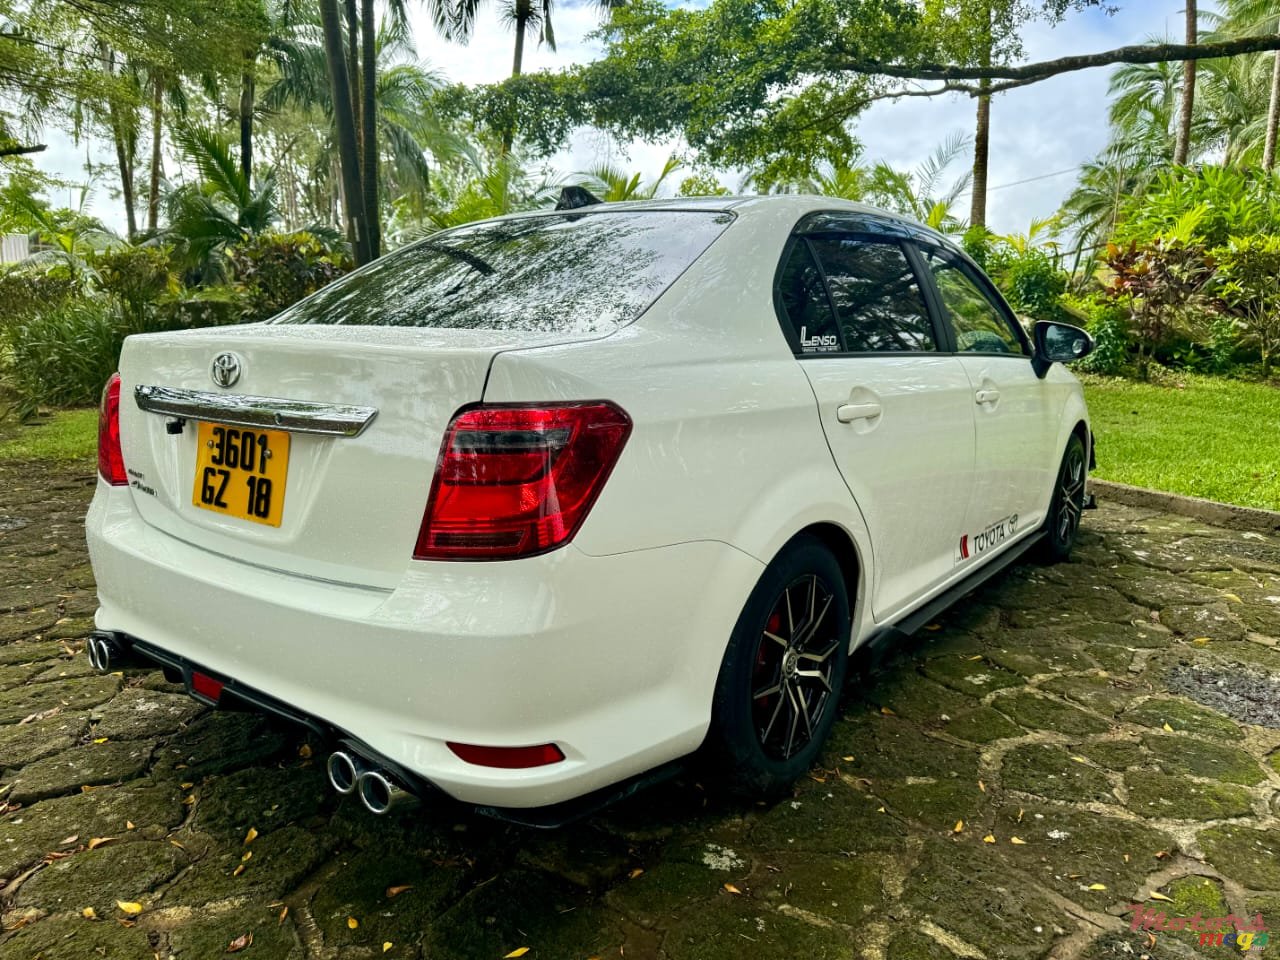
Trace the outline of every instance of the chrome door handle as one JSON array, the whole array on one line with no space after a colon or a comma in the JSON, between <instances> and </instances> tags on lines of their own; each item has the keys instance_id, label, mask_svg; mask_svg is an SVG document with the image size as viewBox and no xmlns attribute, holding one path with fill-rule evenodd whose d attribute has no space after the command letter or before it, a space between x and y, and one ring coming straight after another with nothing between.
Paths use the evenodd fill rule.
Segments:
<instances>
[{"instance_id":1,"label":"chrome door handle","mask_svg":"<svg viewBox=\"0 0 1280 960\"><path fill-rule=\"evenodd\" d=\"M882 412L881 403L873 402L850 403L842 404L836 408L836 416L838 421L842 423L850 423L856 420L869 420L880 416Z\"/></svg>"},{"instance_id":2,"label":"chrome door handle","mask_svg":"<svg viewBox=\"0 0 1280 960\"><path fill-rule=\"evenodd\" d=\"M975 392L975 399L977 404L994 403L998 400L1000 395L998 390L994 389L981 389Z\"/></svg>"}]
</instances>

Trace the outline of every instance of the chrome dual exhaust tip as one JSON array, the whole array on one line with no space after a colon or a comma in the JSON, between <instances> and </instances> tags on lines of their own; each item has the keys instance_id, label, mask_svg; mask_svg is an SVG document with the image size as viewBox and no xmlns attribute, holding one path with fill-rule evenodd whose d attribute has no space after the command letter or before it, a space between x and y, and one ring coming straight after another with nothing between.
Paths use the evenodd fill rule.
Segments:
<instances>
[{"instance_id":1,"label":"chrome dual exhaust tip","mask_svg":"<svg viewBox=\"0 0 1280 960\"><path fill-rule=\"evenodd\" d=\"M360 777L358 784L359 797L364 806L373 814L380 815L407 810L417 806L419 802L418 797L398 784L383 771L373 770L365 773Z\"/></svg>"},{"instance_id":2,"label":"chrome dual exhaust tip","mask_svg":"<svg viewBox=\"0 0 1280 960\"><path fill-rule=\"evenodd\" d=\"M121 667L125 658L124 650L114 638L106 634L93 633L86 641L86 652L91 666L100 672L105 673Z\"/></svg>"},{"instance_id":3,"label":"chrome dual exhaust tip","mask_svg":"<svg viewBox=\"0 0 1280 960\"><path fill-rule=\"evenodd\" d=\"M379 815L410 809L419 803L419 799L412 791L405 789L390 773L376 767L363 757L349 749L340 749L330 754L326 763L326 772L331 786L340 795L356 794L364 806L372 813Z\"/></svg>"},{"instance_id":4,"label":"chrome dual exhaust tip","mask_svg":"<svg viewBox=\"0 0 1280 960\"><path fill-rule=\"evenodd\" d=\"M326 772L331 786L339 795L350 795L355 791L362 775L371 769L370 765L357 754L346 750L338 750L330 754L326 763Z\"/></svg>"}]
</instances>

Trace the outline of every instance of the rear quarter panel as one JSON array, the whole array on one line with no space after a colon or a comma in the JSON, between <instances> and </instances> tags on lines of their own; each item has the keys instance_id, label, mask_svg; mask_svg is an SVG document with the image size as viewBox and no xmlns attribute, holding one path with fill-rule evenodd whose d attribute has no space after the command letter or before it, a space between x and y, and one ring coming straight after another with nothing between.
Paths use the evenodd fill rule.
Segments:
<instances>
[{"instance_id":1,"label":"rear quarter panel","mask_svg":"<svg viewBox=\"0 0 1280 960\"><path fill-rule=\"evenodd\" d=\"M818 418L813 391L781 334L772 299L773 274L795 216L764 211L735 223L638 321L600 342L504 352L494 359L485 393L486 402L603 399L616 401L635 421L628 445L574 544L587 554L605 555L701 540L722 541L767 563L794 534L813 522L834 523L848 532L866 570L872 555L863 520L832 459ZM752 584L741 591L740 606Z\"/></svg>"}]
</instances>

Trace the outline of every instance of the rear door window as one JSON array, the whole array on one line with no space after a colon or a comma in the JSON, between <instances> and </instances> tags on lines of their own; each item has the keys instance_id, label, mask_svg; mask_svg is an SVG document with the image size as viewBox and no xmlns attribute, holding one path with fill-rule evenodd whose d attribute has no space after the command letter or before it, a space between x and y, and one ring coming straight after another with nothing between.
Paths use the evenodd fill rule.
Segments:
<instances>
[{"instance_id":1,"label":"rear door window","mask_svg":"<svg viewBox=\"0 0 1280 960\"><path fill-rule=\"evenodd\" d=\"M387 256L295 304L269 322L293 324L358 325L509 330L580 334L607 333L636 319L733 222L731 213L706 211L629 211L583 213L579 211L487 222L435 234Z\"/></svg>"},{"instance_id":2,"label":"rear door window","mask_svg":"<svg viewBox=\"0 0 1280 960\"><path fill-rule=\"evenodd\" d=\"M799 237L794 242L779 274L777 285L779 304L785 319L784 328L794 353L804 355L838 352L842 349L836 320L822 275L805 239Z\"/></svg>"},{"instance_id":3,"label":"rear door window","mask_svg":"<svg viewBox=\"0 0 1280 960\"><path fill-rule=\"evenodd\" d=\"M918 278L902 246L893 240L845 235L821 235L810 239L825 277L846 352L855 353L933 351L937 349L935 333Z\"/></svg>"}]
</instances>

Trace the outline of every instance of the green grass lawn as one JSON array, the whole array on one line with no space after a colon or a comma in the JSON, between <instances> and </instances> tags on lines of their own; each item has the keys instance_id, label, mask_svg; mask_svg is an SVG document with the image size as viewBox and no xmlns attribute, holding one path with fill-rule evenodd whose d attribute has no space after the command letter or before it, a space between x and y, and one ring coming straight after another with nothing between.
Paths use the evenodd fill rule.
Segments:
<instances>
[{"instance_id":1,"label":"green grass lawn","mask_svg":"<svg viewBox=\"0 0 1280 960\"><path fill-rule=\"evenodd\" d=\"M1280 510L1280 389L1262 384L1195 376L1179 376L1176 381L1160 385L1086 377L1085 392L1097 441L1098 478L1247 506Z\"/></svg>"},{"instance_id":2,"label":"green grass lawn","mask_svg":"<svg viewBox=\"0 0 1280 960\"><path fill-rule=\"evenodd\" d=\"M0 420L0 461L43 460L68 461L94 459L96 454L98 413L96 409L77 409L61 411L27 424L20 424L12 420Z\"/></svg>"},{"instance_id":3,"label":"green grass lawn","mask_svg":"<svg viewBox=\"0 0 1280 960\"><path fill-rule=\"evenodd\" d=\"M1098 478L1248 506L1280 510L1280 389L1259 384L1205 377L1179 377L1174 386L1085 377L1085 390L1098 443ZM96 452L97 410L81 409L59 412L27 426L0 420L0 460L91 460Z\"/></svg>"}]
</instances>

